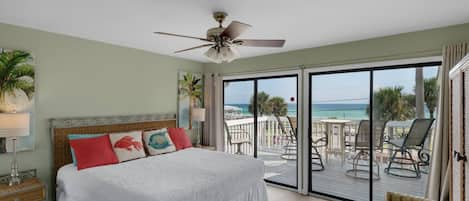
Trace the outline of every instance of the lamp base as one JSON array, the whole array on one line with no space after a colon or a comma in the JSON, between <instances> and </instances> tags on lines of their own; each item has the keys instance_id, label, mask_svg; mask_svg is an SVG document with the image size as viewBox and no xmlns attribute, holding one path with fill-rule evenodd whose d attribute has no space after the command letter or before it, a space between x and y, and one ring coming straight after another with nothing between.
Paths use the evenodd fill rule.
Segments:
<instances>
[{"instance_id":1,"label":"lamp base","mask_svg":"<svg viewBox=\"0 0 469 201\"><path fill-rule=\"evenodd\" d=\"M18 176L14 177L10 177L9 180L9 186L12 186L17 185L22 183L20 182L22 182L20 177Z\"/></svg>"},{"instance_id":2,"label":"lamp base","mask_svg":"<svg viewBox=\"0 0 469 201\"><path fill-rule=\"evenodd\" d=\"M16 151L16 138L13 138L13 158L11 164L11 172L9 180L9 186L11 186L16 185L21 183L21 178L19 177L18 168L17 158Z\"/></svg>"}]
</instances>

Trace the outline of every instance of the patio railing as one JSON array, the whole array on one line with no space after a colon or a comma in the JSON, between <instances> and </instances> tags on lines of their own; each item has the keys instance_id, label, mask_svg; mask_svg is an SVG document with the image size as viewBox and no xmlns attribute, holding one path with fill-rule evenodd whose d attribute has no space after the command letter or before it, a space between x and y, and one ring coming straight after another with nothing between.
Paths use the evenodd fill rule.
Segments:
<instances>
[{"instance_id":1,"label":"patio railing","mask_svg":"<svg viewBox=\"0 0 469 201\"><path fill-rule=\"evenodd\" d=\"M280 129L279 122L272 116L263 116L258 118L258 124L257 131L258 135L257 140L258 146L258 151L281 154L284 150L284 146L290 142L289 134L285 133ZM254 118L250 117L233 120L226 120L229 131L230 130L232 141L238 141L247 139L251 142L242 144L239 151L248 155L253 155L254 151ZM390 139L401 138L409 130L412 121L391 121L387 123L385 134L385 139ZM354 137L358 129L359 120L352 120L348 123L346 123L343 130L346 143L352 146L354 143L355 137ZM326 125L318 120L312 120L311 138L316 139L324 136L326 131ZM238 150L238 145L232 143L228 140L226 130L225 131L225 151L229 153L236 153ZM281 116L280 121L281 121L288 133L291 128L287 118ZM332 125L331 132L332 137L338 138L339 127ZM429 153L429 148L432 143L430 137L427 140L426 147ZM240 130L244 132L231 132L232 131L240 131ZM332 146L339 146L341 145L335 144ZM385 145L385 150L389 145ZM335 140L335 142L339 142L339 140Z\"/></svg>"}]
</instances>

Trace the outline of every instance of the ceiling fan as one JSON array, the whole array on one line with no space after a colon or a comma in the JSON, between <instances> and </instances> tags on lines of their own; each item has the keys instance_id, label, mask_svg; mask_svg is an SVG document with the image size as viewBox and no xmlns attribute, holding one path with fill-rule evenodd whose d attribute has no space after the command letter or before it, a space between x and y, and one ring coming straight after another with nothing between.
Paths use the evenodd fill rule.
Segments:
<instances>
[{"instance_id":1,"label":"ceiling fan","mask_svg":"<svg viewBox=\"0 0 469 201\"><path fill-rule=\"evenodd\" d=\"M208 43L174 52L174 53L178 53L205 47L211 47L205 52L205 56L210 60L216 63L230 62L238 57L239 55L235 47L238 46L263 47L283 47L285 40L268 40L246 39L237 39L241 34L251 27L251 25L236 21L232 21L227 27L223 27L222 24L228 14L224 12L214 12L213 15L214 19L219 23L218 27L211 28L207 30L206 38L189 36L170 33L162 32L153 32L157 34L201 40Z\"/></svg>"}]
</instances>

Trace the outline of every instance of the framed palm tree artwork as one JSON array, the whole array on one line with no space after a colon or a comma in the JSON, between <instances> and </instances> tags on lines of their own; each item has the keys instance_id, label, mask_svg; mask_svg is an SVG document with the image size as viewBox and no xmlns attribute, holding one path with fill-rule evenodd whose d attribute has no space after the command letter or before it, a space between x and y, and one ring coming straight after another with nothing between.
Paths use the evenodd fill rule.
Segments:
<instances>
[{"instance_id":1,"label":"framed palm tree artwork","mask_svg":"<svg viewBox=\"0 0 469 201\"><path fill-rule=\"evenodd\" d=\"M34 118L35 71L33 58L29 52L18 50L12 50L0 48L0 113L13 113L17 112L30 113L30 124L31 126ZM18 151L30 150L34 148L34 131L34 127L30 126L30 134L29 136L18 138L16 143ZM12 146L12 141L5 138L0 138L0 153L11 152Z\"/></svg>"},{"instance_id":2,"label":"framed palm tree artwork","mask_svg":"<svg viewBox=\"0 0 469 201\"><path fill-rule=\"evenodd\" d=\"M197 127L197 125L193 124L192 117L192 112L194 108L202 107L203 95L203 78L202 74L198 73L183 72L179 72L178 79L178 126L184 128L192 130L192 129Z\"/></svg>"}]
</instances>

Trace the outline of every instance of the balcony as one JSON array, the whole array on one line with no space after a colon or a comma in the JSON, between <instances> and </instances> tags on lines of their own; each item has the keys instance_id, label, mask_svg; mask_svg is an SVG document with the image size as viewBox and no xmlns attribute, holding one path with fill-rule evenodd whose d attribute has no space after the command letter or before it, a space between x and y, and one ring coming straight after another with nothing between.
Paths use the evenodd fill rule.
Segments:
<instances>
[{"instance_id":1,"label":"balcony","mask_svg":"<svg viewBox=\"0 0 469 201\"><path fill-rule=\"evenodd\" d=\"M368 200L369 180L347 176L346 171L352 168L352 159L357 153L354 149L355 138L360 120L346 120L343 125L331 123L328 129L326 121L314 120L312 123L311 136L314 140L328 131L329 146L317 149L323 157L324 171L311 171L312 191L324 193L355 200ZM297 159L288 160L283 157L286 145L292 142L279 126L279 121L270 116L258 117L258 136L257 141L258 159L263 160L265 165L265 180L286 184L292 186L297 186ZM384 200L385 193L389 191L399 192L417 196L424 196L427 180L428 165L420 167L423 173L420 178L407 178L390 175L384 172L384 168L389 164L391 144L384 143L382 150L375 151L374 154L379 166L379 179L373 180L373 190L374 200ZM238 119L226 120L227 130L239 132L230 132L232 141L248 140L248 143L236 144L230 143L225 132L225 150L229 153L239 153L252 156L254 152L254 119L250 117L243 117ZM411 125L412 121L393 121L387 123L384 134L384 139L398 139L402 138ZM290 124L286 118L280 118L281 123L288 129ZM431 147L431 137L427 137L426 147ZM412 156L417 159L419 154L415 151L411 151ZM426 148L423 152L430 154L430 150ZM374 167L377 174L378 168ZM403 175L408 174L404 170Z\"/></svg>"}]
</instances>

